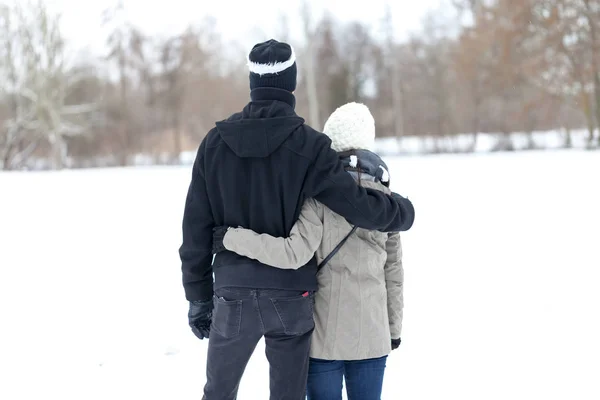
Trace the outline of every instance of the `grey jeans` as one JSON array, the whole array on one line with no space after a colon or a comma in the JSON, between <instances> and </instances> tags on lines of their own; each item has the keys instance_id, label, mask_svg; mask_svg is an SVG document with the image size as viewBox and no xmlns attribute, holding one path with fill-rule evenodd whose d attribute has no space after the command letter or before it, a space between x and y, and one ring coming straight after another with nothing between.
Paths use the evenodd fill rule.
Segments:
<instances>
[{"instance_id":1,"label":"grey jeans","mask_svg":"<svg viewBox=\"0 0 600 400\"><path fill-rule=\"evenodd\" d=\"M204 391L204 400L235 400L244 370L259 340L265 336L266 353L270 366L270 400L305 400L311 338L314 329L313 310L313 295L296 291L235 288L222 288L215 291L213 318L210 333L207 363L207 381Z\"/></svg>"}]
</instances>

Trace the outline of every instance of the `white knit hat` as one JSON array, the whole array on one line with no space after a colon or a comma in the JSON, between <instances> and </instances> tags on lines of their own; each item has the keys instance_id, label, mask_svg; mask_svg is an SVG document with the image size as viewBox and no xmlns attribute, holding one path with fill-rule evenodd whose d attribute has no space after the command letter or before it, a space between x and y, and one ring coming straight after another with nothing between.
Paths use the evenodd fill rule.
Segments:
<instances>
[{"instance_id":1,"label":"white knit hat","mask_svg":"<svg viewBox=\"0 0 600 400\"><path fill-rule=\"evenodd\" d=\"M353 149L360 149L373 150L375 139L375 121L367 106L363 104L352 102L342 106L333 112L326 122L324 128L324 132L332 141L332 149L337 152L341 152Z\"/></svg>"}]
</instances>

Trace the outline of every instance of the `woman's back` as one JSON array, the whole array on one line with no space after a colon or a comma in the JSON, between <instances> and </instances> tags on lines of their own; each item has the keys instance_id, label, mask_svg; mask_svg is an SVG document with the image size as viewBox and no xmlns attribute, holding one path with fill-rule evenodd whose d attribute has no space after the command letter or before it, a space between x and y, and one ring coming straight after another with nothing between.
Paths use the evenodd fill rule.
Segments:
<instances>
[{"instance_id":1,"label":"woman's back","mask_svg":"<svg viewBox=\"0 0 600 400\"><path fill-rule=\"evenodd\" d=\"M391 351L390 320L388 314L388 294L386 286L386 263L388 259L388 234L376 231L370 231L358 228L348 239L338 252L321 270L318 275L319 287L315 301L315 329L311 353L312 358L339 360L353 360L382 357ZM319 264L338 245L350 231L352 227L346 220L323 205L317 203L317 209L323 223L323 236L317 252L317 257ZM360 180L361 186L380 190L389 193L389 189L380 183L369 180ZM395 266L396 279L402 279L402 268L400 264ZM392 241L396 248L391 251L398 251L400 243L398 238Z\"/></svg>"}]
</instances>

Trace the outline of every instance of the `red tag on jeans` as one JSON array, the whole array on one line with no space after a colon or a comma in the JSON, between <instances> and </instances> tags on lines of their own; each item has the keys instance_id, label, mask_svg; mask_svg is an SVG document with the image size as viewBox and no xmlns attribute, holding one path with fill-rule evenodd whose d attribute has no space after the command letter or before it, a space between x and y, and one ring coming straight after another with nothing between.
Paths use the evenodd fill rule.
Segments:
<instances>
[{"instance_id":1,"label":"red tag on jeans","mask_svg":"<svg viewBox=\"0 0 600 400\"><path fill-rule=\"evenodd\" d=\"M306 292L302 294L302 297L308 297L309 296L309 292Z\"/></svg>"}]
</instances>

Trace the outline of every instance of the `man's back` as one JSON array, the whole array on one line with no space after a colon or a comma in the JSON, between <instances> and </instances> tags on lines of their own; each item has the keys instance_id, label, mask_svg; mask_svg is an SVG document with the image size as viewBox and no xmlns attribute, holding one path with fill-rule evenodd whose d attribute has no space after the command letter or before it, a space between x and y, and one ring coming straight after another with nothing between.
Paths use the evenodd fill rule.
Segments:
<instances>
[{"instance_id":1,"label":"man's back","mask_svg":"<svg viewBox=\"0 0 600 400\"><path fill-rule=\"evenodd\" d=\"M310 152L314 149L318 133L304 125L304 120L296 115L292 107L284 101L258 101L249 102L242 113L235 114L226 121L218 122L207 138L205 161L206 180L210 195L221 196L221 201L215 204L211 201L211 206L217 225L246 226L255 226L258 232L285 234L289 232L299 213L297 203L301 197L302 188L311 160ZM274 89L266 89L267 94ZM294 100L290 93L290 101Z\"/></svg>"},{"instance_id":2,"label":"man's back","mask_svg":"<svg viewBox=\"0 0 600 400\"><path fill-rule=\"evenodd\" d=\"M314 157L315 149L319 144L324 145L327 138L304 124L304 120L296 115L293 108L294 99L292 94L276 89L266 88L253 90L253 101L246 106L242 113L235 114L227 120L216 124L216 128L210 132L206 140L206 148L203 156L206 182L214 223L219 225L248 227L258 232L286 236L297 219L305 197L304 185ZM254 260L248 259L231 252L222 252L217 255L213 265L215 277L215 288L227 286L278 289L316 290L316 263L312 262L298 271L276 271Z\"/></svg>"}]
</instances>

